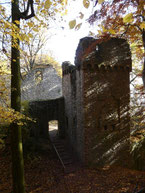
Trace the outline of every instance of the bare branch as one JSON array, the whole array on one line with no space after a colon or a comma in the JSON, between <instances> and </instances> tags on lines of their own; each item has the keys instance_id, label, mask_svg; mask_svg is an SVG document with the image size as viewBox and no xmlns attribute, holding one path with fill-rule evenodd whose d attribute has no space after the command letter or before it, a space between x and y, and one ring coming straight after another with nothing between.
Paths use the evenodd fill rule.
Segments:
<instances>
[{"instance_id":1,"label":"bare branch","mask_svg":"<svg viewBox=\"0 0 145 193\"><path fill-rule=\"evenodd\" d=\"M34 5L33 0L28 0L27 7L25 11L20 13L21 16L20 17L21 19L25 19L26 20L31 18L35 16L34 9ZM28 16L29 10L30 7L31 12Z\"/></svg>"}]
</instances>

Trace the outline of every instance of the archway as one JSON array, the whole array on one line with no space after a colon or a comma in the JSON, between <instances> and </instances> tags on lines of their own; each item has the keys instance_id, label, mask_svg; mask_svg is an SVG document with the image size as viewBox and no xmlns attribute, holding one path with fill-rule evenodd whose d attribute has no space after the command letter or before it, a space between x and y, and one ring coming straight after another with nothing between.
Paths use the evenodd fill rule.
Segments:
<instances>
[{"instance_id":1,"label":"archway","mask_svg":"<svg viewBox=\"0 0 145 193\"><path fill-rule=\"evenodd\" d=\"M59 134L59 129L58 131L59 125L58 120L52 120L48 122L48 130L50 139L53 140L57 138Z\"/></svg>"},{"instance_id":2,"label":"archway","mask_svg":"<svg viewBox=\"0 0 145 193\"><path fill-rule=\"evenodd\" d=\"M64 138L65 136L65 116L64 99L62 96L61 98L49 100L43 101L34 101L29 103L29 110L32 117L37 120L35 125L33 126L32 131L33 135L37 138L41 137L42 138L49 138L48 133L49 126L48 126L50 121L57 121L57 122L53 122L53 124L56 123L57 127L57 129L55 128L56 131L60 138ZM54 134L54 131L53 132Z\"/></svg>"}]
</instances>

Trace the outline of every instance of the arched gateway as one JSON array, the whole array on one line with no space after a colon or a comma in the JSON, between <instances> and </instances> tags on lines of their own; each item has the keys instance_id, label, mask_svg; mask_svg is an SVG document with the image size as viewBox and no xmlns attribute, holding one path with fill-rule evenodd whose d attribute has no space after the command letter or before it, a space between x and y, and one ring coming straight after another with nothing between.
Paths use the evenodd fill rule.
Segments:
<instances>
[{"instance_id":1,"label":"arched gateway","mask_svg":"<svg viewBox=\"0 0 145 193\"><path fill-rule=\"evenodd\" d=\"M49 100L41 101L34 101L29 103L29 107L31 116L36 119L36 123L34 125L34 129L32 126L31 131L31 132L34 137L38 138L42 137L43 138L47 138L49 137L48 126L48 122L52 120L57 120L58 122L58 133L61 138L63 138L65 134L65 125L64 106L64 99L62 96L61 98ZM36 125L37 123L37 127Z\"/></svg>"}]
</instances>

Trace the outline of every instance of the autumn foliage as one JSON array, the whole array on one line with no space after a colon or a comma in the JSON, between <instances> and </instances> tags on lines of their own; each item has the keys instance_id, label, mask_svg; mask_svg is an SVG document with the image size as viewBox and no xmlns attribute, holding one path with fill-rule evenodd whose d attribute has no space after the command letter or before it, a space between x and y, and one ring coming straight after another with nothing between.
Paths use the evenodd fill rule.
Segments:
<instances>
[{"instance_id":1,"label":"autumn foliage","mask_svg":"<svg viewBox=\"0 0 145 193\"><path fill-rule=\"evenodd\" d=\"M90 16L89 20L88 20L90 24L98 25L99 29L98 30L98 36L105 37L103 36L109 35L112 37L118 37L127 39L130 44L132 49L136 55L139 61L140 60L144 57L145 41L145 15L144 4L144 0L114 0L110 1L104 1L98 9L98 5L96 0L96 9L92 15Z\"/></svg>"}]
</instances>

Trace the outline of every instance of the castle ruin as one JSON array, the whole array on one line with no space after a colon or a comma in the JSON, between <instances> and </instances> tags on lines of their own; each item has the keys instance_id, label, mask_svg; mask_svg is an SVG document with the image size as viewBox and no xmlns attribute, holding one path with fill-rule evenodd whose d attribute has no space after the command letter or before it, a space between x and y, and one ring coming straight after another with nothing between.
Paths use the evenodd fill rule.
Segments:
<instances>
[{"instance_id":1,"label":"castle ruin","mask_svg":"<svg viewBox=\"0 0 145 193\"><path fill-rule=\"evenodd\" d=\"M129 113L130 93L130 89L129 85L130 81L131 63L131 55L128 43L123 39L112 38L105 41L88 37L86 37L81 39L76 51L75 66L70 64L69 62L64 62L62 65L63 74L62 83L62 87L63 97L54 101L56 105L50 105L51 101L39 102L30 103L31 109L36 112L35 115L39 120L39 127L41 131L44 127L42 126L45 125L45 131L47 132L48 121L52 119L50 114L54 114L56 119L60 122L59 132L71 146L72 150L77 156L79 160L86 164L94 164L103 165L108 163L112 164L119 161L119 155L120 151L127 152L129 147L129 143L128 139L130 134L130 130L129 121L130 117ZM43 105L39 104L43 102ZM44 136L46 136L45 132Z\"/></svg>"},{"instance_id":2,"label":"castle ruin","mask_svg":"<svg viewBox=\"0 0 145 193\"><path fill-rule=\"evenodd\" d=\"M68 62L64 62L62 66L63 70L63 78L62 82L65 105L66 127L66 137L70 143L73 149L83 163L100 163L105 164L104 161L108 157L110 163L116 161L118 149L115 153L111 148L119 148L119 144L124 143L124 149L126 149L127 137L128 139L130 133L129 120L129 112L130 90L129 85L130 81L131 61L131 56L128 43L122 39L113 38L104 42L103 41L84 37L86 38L81 39L76 52L75 67ZM87 48L89 53L86 52ZM114 153L113 157L110 156Z\"/></svg>"}]
</instances>

